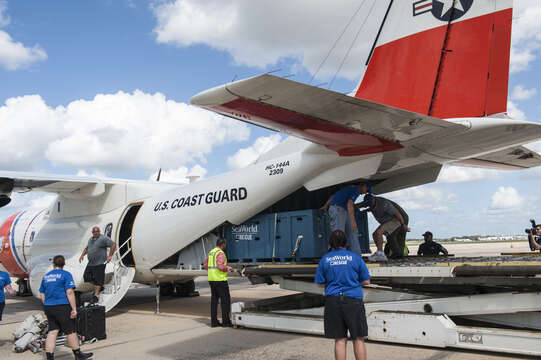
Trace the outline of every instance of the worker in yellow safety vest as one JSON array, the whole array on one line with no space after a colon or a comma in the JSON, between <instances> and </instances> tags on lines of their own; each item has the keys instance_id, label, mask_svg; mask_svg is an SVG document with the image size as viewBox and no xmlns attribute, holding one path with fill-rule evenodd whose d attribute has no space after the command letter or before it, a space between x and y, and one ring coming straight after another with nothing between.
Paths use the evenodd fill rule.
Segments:
<instances>
[{"instance_id":1,"label":"worker in yellow safety vest","mask_svg":"<svg viewBox=\"0 0 541 360\"><path fill-rule=\"evenodd\" d=\"M211 291L211 327L216 327L220 326L227 327L233 327L230 318L230 296L227 278L227 271L233 271L233 268L227 265L227 258L224 251L226 247L226 240L222 238L219 238L216 243L216 247L210 251L210 252L204 263L204 268L208 270L208 279ZM220 301L222 312L222 322L221 325L217 318L217 312L218 300Z\"/></svg>"}]
</instances>

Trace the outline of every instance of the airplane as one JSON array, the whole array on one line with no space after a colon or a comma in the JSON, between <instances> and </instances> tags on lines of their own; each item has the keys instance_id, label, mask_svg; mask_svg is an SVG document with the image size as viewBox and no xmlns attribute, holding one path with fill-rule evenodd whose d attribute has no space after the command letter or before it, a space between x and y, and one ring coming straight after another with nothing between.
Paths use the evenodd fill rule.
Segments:
<instances>
[{"instance_id":1,"label":"airplane","mask_svg":"<svg viewBox=\"0 0 541 360\"><path fill-rule=\"evenodd\" d=\"M375 195L434 182L444 164L518 170L541 165L541 156L521 145L541 138L541 124L511 119L506 115L513 0L402 0L391 1L370 55L365 72L356 89L348 95L267 74L233 82L200 93L191 99L192 104L223 115L291 135L248 167L183 185L153 182L0 171L0 205L8 205L12 192L38 191L58 194L57 199L46 209L28 209L12 214L0 227L0 261L12 276L28 280L31 291L36 297L42 276L51 269L51 257L61 253L67 258L66 269L73 274L78 292L91 291L90 285L83 282L84 263L77 261L88 240L92 226L97 225L117 243L119 260L107 265L108 282L100 300L109 311L121 300L132 282L161 285L167 293L174 284L179 292L186 294L192 290L194 277L205 274L199 267L225 223L239 224L267 209L278 211L318 208L341 185L370 179Z\"/></svg>"}]
</instances>

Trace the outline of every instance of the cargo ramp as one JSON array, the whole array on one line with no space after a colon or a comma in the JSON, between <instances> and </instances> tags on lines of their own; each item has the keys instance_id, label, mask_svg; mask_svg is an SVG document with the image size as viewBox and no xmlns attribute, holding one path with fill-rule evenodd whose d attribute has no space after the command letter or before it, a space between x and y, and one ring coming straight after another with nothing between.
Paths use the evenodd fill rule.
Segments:
<instances>
[{"instance_id":1,"label":"cargo ramp","mask_svg":"<svg viewBox=\"0 0 541 360\"><path fill-rule=\"evenodd\" d=\"M536 356L541 356L541 257L537 254L509 254L496 257L413 257L381 263L367 264L371 275L371 285L364 288L364 298L369 329L368 340L445 348L455 348ZM323 289L313 284L317 263L254 263L234 265L254 283L279 284L281 288L300 292L294 295L259 301L234 303L232 307L232 316L235 326L301 333L323 335Z\"/></svg>"}]
</instances>

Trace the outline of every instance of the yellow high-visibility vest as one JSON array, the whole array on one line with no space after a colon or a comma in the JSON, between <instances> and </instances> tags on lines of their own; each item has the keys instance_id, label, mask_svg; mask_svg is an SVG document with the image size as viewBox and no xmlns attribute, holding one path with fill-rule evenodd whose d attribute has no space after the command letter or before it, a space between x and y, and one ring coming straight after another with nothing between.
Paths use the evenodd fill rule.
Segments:
<instances>
[{"instance_id":1,"label":"yellow high-visibility vest","mask_svg":"<svg viewBox=\"0 0 541 360\"><path fill-rule=\"evenodd\" d=\"M215 248L210 251L208 258L208 281L227 281L227 272L222 271L218 269L217 264L217 260L218 254L222 253L225 259L224 265L227 265L227 258L224 252L219 248Z\"/></svg>"}]
</instances>

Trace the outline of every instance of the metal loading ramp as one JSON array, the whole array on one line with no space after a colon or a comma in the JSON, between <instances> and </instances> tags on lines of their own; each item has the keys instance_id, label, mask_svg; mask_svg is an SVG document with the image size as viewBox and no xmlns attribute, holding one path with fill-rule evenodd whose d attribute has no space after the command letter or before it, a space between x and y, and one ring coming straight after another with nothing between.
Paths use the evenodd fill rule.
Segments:
<instances>
[{"instance_id":1,"label":"metal loading ramp","mask_svg":"<svg viewBox=\"0 0 541 360\"><path fill-rule=\"evenodd\" d=\"M401 260L392 260L386 263L367 264L372 277L372 285L364 288L364 298L369 331L368 340L396 343L401 343L444 348L448 347L475 350L541 356L541 257L535 254L522 256L504 255L497 257L476 257L468 258L438 257L432 258L412 257ZM299 291L299 294L249 303L235 303L232 307L232 316L235 326L323 335L323 290L313 283L317 264L281 263L241 264L243 274L255 283L276 283L285 289Z\"/></svg>"}]
</instances>

